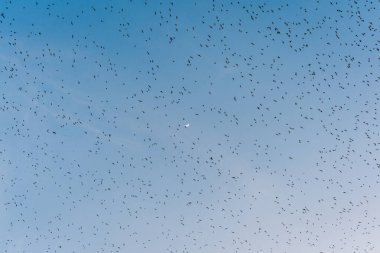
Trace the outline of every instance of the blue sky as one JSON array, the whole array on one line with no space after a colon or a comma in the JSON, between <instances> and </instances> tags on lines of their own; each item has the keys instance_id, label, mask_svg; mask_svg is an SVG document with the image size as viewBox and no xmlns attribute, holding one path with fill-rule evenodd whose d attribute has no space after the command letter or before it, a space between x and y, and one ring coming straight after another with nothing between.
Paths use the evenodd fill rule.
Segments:
<instances>
[{"instance_id":1,"label":"blue sky","mask_svg":"<svg viewBox=\"0 0 380 253\"><path fill-rule=\"evenodd\" d=\"M1 122L0 143L0 248L7 252L375 252L380 249L379 239L379 122L377 116L380 89L378 83L379 11L377 2L283 1L60 1L12 1L0 3Z\"/></svg>"}]
</instances>

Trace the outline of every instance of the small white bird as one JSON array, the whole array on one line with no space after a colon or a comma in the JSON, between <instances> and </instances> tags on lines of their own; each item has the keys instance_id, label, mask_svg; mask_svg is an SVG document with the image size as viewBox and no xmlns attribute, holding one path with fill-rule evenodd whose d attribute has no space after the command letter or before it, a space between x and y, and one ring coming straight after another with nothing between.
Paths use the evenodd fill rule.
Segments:
<instances>
[{"instance_id":1,"label":"small white bird","mask_svg":"<svg viewBox=\"0 0 380 253\"><path fill-rule=\"evenodd\" d=\"M185 127L187 128L191 125L188 123L184 125L186 126Z\"/></svg>"}]
</instances>

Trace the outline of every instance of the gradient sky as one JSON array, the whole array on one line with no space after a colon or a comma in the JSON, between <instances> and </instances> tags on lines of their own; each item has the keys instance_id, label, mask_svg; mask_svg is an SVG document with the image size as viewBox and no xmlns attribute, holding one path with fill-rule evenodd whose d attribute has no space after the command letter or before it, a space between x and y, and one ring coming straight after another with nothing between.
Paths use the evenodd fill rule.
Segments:
<instances>
[{"instance_id":1,"label":"gradient sky","mask_svg":"<svg viewBox=\"0 0 380 253\"><path fill-rule=\"evenodd\" d=\"M9 253L72 252L292 252L380 252L380 162L380 138L378 112L380 95L379 76L380 1L163 1L1 1L0 6L0 123L0 251Z\"/></svg>"}]
</instances>

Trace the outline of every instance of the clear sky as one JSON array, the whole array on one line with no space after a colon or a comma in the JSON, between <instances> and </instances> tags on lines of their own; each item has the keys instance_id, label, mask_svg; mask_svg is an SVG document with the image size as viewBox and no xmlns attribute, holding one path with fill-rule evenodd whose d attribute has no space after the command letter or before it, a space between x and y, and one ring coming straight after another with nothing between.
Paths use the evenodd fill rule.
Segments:
<instances>
[{"instance_id":1,"label":"clear sky","mask_svg":"<svg viewBox=\"0 0 380 253\"><path fill-rule=\"evenodd\" d=\"M380 151L380 138L378 113L380 94L379 75L380 1L372 1L200 1L16 1L0 2L0 252L15 253L66 252L208 252L279 252L283 253L380 252Z\"/></svg>"}]
</instances>

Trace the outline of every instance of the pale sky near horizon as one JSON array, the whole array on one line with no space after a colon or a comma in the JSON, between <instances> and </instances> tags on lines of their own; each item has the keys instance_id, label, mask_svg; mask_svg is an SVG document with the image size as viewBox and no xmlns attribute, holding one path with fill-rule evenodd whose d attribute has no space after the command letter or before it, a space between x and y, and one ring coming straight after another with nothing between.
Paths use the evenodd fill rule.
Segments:
<instances>
[{"instance_id":1,"label":"pale sky near horizon","mask_svg":"<svg viewBox=\"0 0 380 253\"><path fill-rule=\"evenodd\" d=\"M277 253L380 252L380 162L380 138L378 112L380 95L379 76L380 1L372 1L192 1L2 1L0 8L0 252L15 253L66 252L208 252L270 252Z\"/></svg>"}]
</instances>

